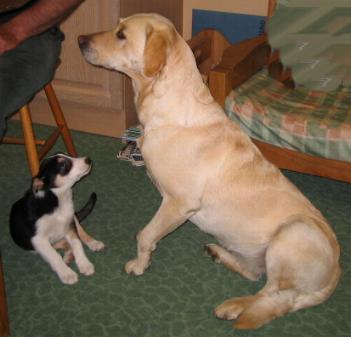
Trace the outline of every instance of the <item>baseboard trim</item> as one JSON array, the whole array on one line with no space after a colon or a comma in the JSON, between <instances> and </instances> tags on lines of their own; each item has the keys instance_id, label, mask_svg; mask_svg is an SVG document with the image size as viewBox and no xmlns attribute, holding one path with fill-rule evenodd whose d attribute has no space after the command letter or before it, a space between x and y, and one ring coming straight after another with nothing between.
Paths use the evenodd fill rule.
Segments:
<instances>
[{"instance_id":1,"label":"baseboard trim","mask_svg":"<svg viewBox=\"0 0 351 337\"><path fill-rule=\"evenodd\" d=\"M101 107L93 107L75 103L64 101L60 101L61 106L65 116L68 125L70 129L107 136L116 137L121 137L126 127L126 123L125 112L117 110ZM55 125L55 122L46 99L41 97L37 97L30 103L30 107L33 123L37 123L47 125Z\"/></svg>"}]
</instances>

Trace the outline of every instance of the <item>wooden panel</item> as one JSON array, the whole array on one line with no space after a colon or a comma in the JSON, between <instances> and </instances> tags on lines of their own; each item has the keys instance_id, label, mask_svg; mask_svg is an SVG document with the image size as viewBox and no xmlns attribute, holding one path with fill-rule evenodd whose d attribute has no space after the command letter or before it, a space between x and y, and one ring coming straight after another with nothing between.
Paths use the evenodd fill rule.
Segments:
<instances>
[{"instance_id":1,"label":"wooden panel","mask_svg":"<svg viewBox=\"0 0 351 337\"><path fill-rule=\"evenodd\" d=\"M121 0L121 16L124 17L137 13L152 13L152 12L160 14L166 17L172 21L179 32L183 31L182 30L182 16L183 0L174 0L170 1L160 0Z\"/></svg>"},{"instance_id":2,"label":"wooden panel","mask_svg":"<svg viewBox=\"0 0 351 337\"><path fill-rule=\"evenodd\" d=\"M120 0L87 0L60 26L66 36L62 45L61 62L55 75L53 86L60 102L68 124L71 129L117 137L121 135L126 126L126 119L124 107L124 99L123 78L120 73L107 70L88 64L81 54L77 41L79 35L112 29L118 22L120 14ZM55 125L54 120L48 110L48 105L45 96L42 91L31 104L33 121L42 124Z\"/></svg>"},{"instance_id":3,"label":"wooden panel","mask_svg":"<svg viewBox=\"0 0 351 337\"><path fill-rule=\"evenodd\" d=\"M126 127L126 118L124 110L119 111L111 108L99 108L92 106L80 104L72 102L61 101L61 105L68 125L70 129L103 135L114 137L118 137L121 136ZM43 98L34 100L30 105L33 119L36 123L48 125L55 125L55 121L49 108L47 100Z\"/></svg>"},{"instance_id":4,"label":"wooden panel","mask_svg":"<svg viewBox=\"0 0 351 337\"><path fill-rule=\"evenodd\" d=\"M67 21L62 24L61 29L65 32L66 36L63 46L61 57L62 61L57 71L55 78L55 89L61 99L77 103L83 103L90 106L94 106L121 109L123 108L122 91L122 78L119 73L106 71L88 64L82 56L78 47L77 40L78 35L91 33L110 29L116 25L119 15L119 1L113 0L86 0L79 8Z\"/></svg>"}]
</instances>

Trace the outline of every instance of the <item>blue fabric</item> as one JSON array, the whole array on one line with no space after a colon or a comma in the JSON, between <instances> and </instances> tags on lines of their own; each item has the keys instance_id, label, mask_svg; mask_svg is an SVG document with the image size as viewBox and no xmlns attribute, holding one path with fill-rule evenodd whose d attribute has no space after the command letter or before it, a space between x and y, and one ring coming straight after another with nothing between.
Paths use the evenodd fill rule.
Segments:
<instances>
[{"instance_id":1,"label":"blue fabric","mask_svg":"<svg viewBox=\"0 0 351 337\"><path fill-rule=\"evenodd\" d=\"M213 11L194 9L192 15L192 34L195 35L204 29L209 28L215 29L222 33L231 43L234 43L255 37L264 33L266 17L262 16L248 15L244 14Z\"/></svg>"},{"instance_id":2,"label":"blue fabric","mask_svg":"<svg viewBox=\"0 0 351 337\"><path fill-rule=\"evenodd\" d=\"M16 48L0 55L0 140L4 134L6 126L6 119L14 113L21 107L32 99L33 96L52 80L56 67L61 49L61 42L63 39L63 33L56 27L27 40Z\"/></svg>"}]
</instances>

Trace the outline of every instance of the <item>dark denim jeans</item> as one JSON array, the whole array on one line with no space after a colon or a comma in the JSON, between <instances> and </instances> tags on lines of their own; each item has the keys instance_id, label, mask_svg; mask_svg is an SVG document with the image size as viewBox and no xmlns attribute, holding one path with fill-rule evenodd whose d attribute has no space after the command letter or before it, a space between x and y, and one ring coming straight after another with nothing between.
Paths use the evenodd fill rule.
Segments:
<instances>
[{"instance_id":1,"label":"dark denim jeans","mask_svg":"<svg viewBox=\"0 0 351 337\"><path fill-rule=\"evenodd\" d=\"M6 119L14 113L21 107L32 99L35 94L51 81L54 75L61 49L61 45L64 35L58 28L55 27L43 33L27 40L16 48L1 55L0 56L0 140L3 136L6 128Z\"/></svg>"}]
</instances>

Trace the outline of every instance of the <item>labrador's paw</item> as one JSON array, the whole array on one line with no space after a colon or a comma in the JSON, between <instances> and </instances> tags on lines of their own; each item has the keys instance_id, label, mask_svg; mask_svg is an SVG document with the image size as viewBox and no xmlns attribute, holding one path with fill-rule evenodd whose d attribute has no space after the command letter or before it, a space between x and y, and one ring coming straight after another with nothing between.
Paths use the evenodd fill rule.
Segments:
<instances>
[{"instance_id":1,"label":"labrador's paw","mask_svg":"<svg viewBox=\"0 0 351 337\"><path fill-rule=\"evenodd\" d=\"M147 268L149 266L142 263L136 258L137 259L130 260L130 261L126 263L125 268L126 273L130 275L133 275L138 276L142 275Z\"/></svg>"}]
</instances>

